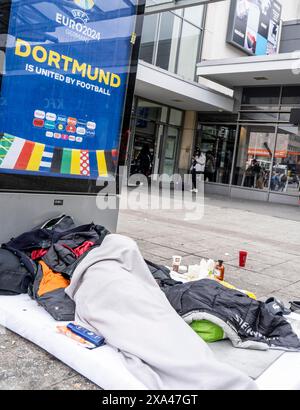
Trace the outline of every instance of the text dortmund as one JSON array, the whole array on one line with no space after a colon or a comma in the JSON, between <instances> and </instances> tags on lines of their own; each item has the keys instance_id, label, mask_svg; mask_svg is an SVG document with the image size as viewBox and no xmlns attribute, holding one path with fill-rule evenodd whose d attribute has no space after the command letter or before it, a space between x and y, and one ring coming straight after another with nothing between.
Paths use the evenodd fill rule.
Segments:
<instances>
[{"instance_id":1,"label":"text dortmund","mask_svg":"<svg viewBox=\"0 0 300 410\"><path fill-rule=\"evenodd\" d=\"M116 74L106 71L106 72L102 69L93 67L89 64L83 63L80 64L78 60L72 58L54 51L52 50L48 50L40 45L32 46L26 41L21 39L17 39L16 42L15 55L25 58L29 57L31 55L34 60L39 63L46 63L49 67L54 67L65 72L70 72L75 75L78 74L83 78L87 78L92 81L97 81L106 85L117 88L121 86L121 78Z\"/></svg>"}]
</instances>

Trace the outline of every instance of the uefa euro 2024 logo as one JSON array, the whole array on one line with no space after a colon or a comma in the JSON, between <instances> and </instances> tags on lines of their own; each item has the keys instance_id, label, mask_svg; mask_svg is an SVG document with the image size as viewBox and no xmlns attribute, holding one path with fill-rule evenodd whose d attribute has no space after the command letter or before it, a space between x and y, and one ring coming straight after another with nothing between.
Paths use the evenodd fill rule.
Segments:
<instances>
[{"instance_id":1,"label":"uefa euro 2024 logo","mask_svg":"<svg viewBox=\"0 0 300 410\"><path fill-rule=\"evenodd\" d=\"M91 10L94 6L95 5L94 0L74 0L74 3L79 7L85 10Z\"/></svg>"},{"instance_id":2,"label":"uefa euro 2024 logo","mask_svg":"<svg viewBox=\"0 0 300 410\"><path fill-rule=\"evenodd\" d=\"M76 5L82 9L87 10L91 10L94 6L95 5L94 0L73 0ZM73 17L76 19L81 20L84 24L88 23L89 19L89 17L85 11L76 9L77 10L72 10Z\"/></svg>"}]
</instances>

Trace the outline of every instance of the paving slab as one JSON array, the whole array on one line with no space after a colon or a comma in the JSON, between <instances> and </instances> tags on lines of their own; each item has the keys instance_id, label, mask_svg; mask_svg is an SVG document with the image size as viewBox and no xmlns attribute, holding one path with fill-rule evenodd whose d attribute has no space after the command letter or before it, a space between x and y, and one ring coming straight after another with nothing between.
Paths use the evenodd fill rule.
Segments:
<instances>
[{"instance_id":1,"label":"paving slab","mask_svg":"<svg viewBox=\"0 0 300 410\"><path fill-rule=\"evenodd\" d=\"M28 341L9 331L4 334L0 334L0 352L1 356L0 365L0 390L6 389L9 390L41 390L46 389L53 385L62 386L65 380L76 377L78 382L86 383L86 379L80 376L74 371L35 345ZM71 387L71 382L68 383Z\"/></svg>"},{"instance_id":2,"label":"paving slab","mask_svg":"<svg viewBox=\"0 0 300 410\"><path fill-rule=\"evenodd\" d=\"M297 262L287 262L285 263L281 263L275 266L264 269L263 273L268 276L272 277L281 278L293 283L300 281L300 270L299 266ZM300 291L299 293L299 298L300 296Z\"/></svg>"}]
</instances>

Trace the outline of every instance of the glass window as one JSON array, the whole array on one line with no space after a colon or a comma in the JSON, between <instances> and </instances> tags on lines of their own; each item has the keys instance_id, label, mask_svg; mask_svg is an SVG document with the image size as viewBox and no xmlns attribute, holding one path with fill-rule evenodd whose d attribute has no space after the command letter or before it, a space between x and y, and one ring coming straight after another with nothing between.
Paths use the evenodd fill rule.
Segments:
<instances>
[{"instance_id":1,"label":"glass window","mask_svg":"<svg viewBox=\"0 0 300 410\"><path fill-rule=\"evenodd\" d=\"M200 113L199 116L199 123L226 123L236 123L238 120L238 116L237 114L225 113L221 113L215 112L213 113Z\"/></svg>"},{"instance_id":2,"label":"glass window","mask_svg":"<svg viewBox=\"0 0 300 410\"><path fill-rule=\"evenodd\" d=\"M300 103L300 87L298 86L295 86L291 87L283 87L282 97L282 101L281 104L284 105L299 105Z\"/></svg>"},{"instance_id":3,"label":"glass window","mask_svg":"<svg viewBox=\"0 0 300 410\"><path fill-rule=\"evenodd\" d=\"M243 93L242 104L247 105L279 105L280 93L280 87L254 87L250 88L245 88Z\"/></svg>"},{"instance_id":4,"label":"glass window","mask_svg":"<svg viewBox=\"0 0 300 410\"><path fill-rule=\"evenodd\" d=\"M269 188L270 173L272 168L272 161L275 142L275 127L262 125L260 126L248 125L246 126L241 126L238 144L233 184L244 187L264 190L268 190Z\"/></svg>"},{"instance_id":5,"label":"glass window","mask_svg":"<svg viewBox=\"0 0 300 410\"><path fill-rule=\"evenodd\" d=\"M180 126L182 125L183 112L179 110L173 109L171 109L170 112L170 118L169 122L171 125Z\"/></svg>"},{"instance_id":6,"label":"glass window","mask_svg":"<svg viewBox=\"0 0 300 410\"><path fill-rule=\"evenodd\" d=\"M175 69L179 37L180 33L181 20L178 16L177 18L173 13L168 12L162 13L161 18L159 37L158 44L156 65L166 70L174 72Z\"/></svg>"},{"instance_id":7,"label":"glass window","mask_svg":"<svg viewBox=\"0 0 300 410\"><path fill-rule=\"evenodd\" d=\"M270 112L265 111L263 112L256 112L245 111L241 112L240 120L244 120L245 122L250 121L263 122L267 122L272 123L277 121L278 119L278 111Z\"/></svg>"},{"instance_id":8,"label":"glass window","mask_svg":"<svg viewBox=\"0 0 300 410\"><path fill-rule=\"evenodd\" d=\"M195 81L196 65L198 61L200 40L202 32L202 28L204 12L204 6L197 6L166 12L145 17L140 55L140 59L157 66L161 68L182 76L188 80Z\"/></svg>"},{"instance_id":9,"label":"glass window","mask_svg":"<svg viewBox=\"0 0 300 410\"><path fill-rule=\"evenodd\" d=\"M179 55L177 73L185 78L185 79L193 81L195 80L196 69L196 65L198 61L199 45L201 30L190 24L186 22L183 22L182 34L181 38Z\"/></svg>"},{"instance_id":10,"label":"glass window","mask_svg":"<svg viewBox=\"0 0 300 410\"><path fill-rule=\"evenodd\" d=\"M140 50L140 54L139 58L142 60L152 64L154 63L153 59L154 55L155 41L157 31L157 27L158 19L159 15L156 14L152 15L145 16L144 21Z\"/></svg>"},{"instance_id":11,"label":"glass window","mask_svg":"<svg viewBox=\"0 0 300 410\"><path fill-rule=\"evenodd\" d=\"M299 196L300 180L300 133L298 127L293 127L285 125L282 125L278 130L277 140L273 167L270 188L273 191Z\"/></svg>"},{"instance_id":12,"label":"glass window","mask_svg":"<svg viewBox=\"0 0 300 410\"><path fill-rule=\"evenodd\" d=\"M165 106L163 106L154 102L139 99L137 110L136 114L139 118L147 120L159 121L166 122L167 118L168 108Z\"/></svg>"},{"instance_id":13,"label":"glass window","mask_svg":"<svg viewBox=\"0 0 300 410\"><path fill-rule=\"evenodd\" d=\"M184 18L190 22L198 26L198 27L202 27L204 10L204 7L200 5L201 6L190 7L186 8L184 12Z\"/></svg>"},{"instance_id":14,"label":"glass window","mask_svg":"<svg viewBox=\"0 0 300 410\"><path fill-rule=\"evenodd\" d=\"M233 159L236 130L236 126L206 125L201 125L198 134L196 147L206 154L205 182L215 182L229 185Z\"/></svg>"}]
</instances>

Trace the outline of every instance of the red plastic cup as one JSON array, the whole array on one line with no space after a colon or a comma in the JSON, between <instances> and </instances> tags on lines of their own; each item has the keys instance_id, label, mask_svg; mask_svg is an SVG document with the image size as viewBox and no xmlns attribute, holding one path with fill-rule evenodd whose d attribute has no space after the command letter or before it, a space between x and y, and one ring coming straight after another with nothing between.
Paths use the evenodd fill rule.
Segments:
<instances>
[{"instance_id":1,"label":"red plastic cup","mask_svg":"<svg viewBox=\"0 0 300 410\"><path fill-rule=\"evenodd\" d=\"M239 266L241 267L245 267L246 265L247 260L248 252L244 251L240 251L239 256Z\"/></svg>"}]
</instances>

